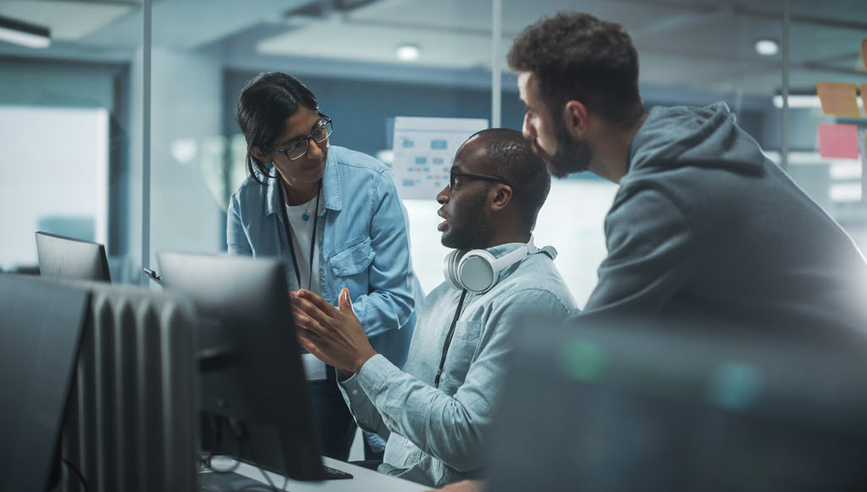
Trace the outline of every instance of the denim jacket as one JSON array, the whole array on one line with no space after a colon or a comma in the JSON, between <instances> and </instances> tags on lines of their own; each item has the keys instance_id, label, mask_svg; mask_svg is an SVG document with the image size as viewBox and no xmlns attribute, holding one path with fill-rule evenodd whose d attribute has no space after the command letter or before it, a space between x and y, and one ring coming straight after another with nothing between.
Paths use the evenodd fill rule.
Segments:
<instances>
[{"instance_id":1,"label":"denim jacket","mask_svg":"<svg viewBox=\"0 0 867 492\"><path fill-rule=\"evenodd\" d=\"M423 299L423 292L411 264L407 214L399 199L393 175L385 165L370 156L341 147L329 146L322 184L324 206L319 214L317 237L319 248L319 272L323 298L336 307L340 290L348 287L355 312L364 327L373 347L398 366L403 366L415 323L415 310L419 308ZM281 213L281 203L277 179L267 179L265 187L249 177L231 197L228 211L227 240L229 253L239 255L281 257L286 264L287 284L291 285L290 274L293 270L286 232Z\"/></svg>"},{"instance_id":2,"label":"denim jacket","mask_svg":"<svg viewBox=\"0 0 867 492\"><path fill-rule=\"evenodd\" d=\"M495 286L485 294L467 294L448 352L438 388L433 386L446 340L462 292L446 281L429 293L419 313L419 322L414 334L408 359L403 370L378 355L368 360L357 375L340 382L341 391L360 427L387 440L383 464L379 468L380 472L436 487L467 478L479 478L487 457L487 437L500 391L505 383L504 369L513 346L510 334L533 312L564 319L577 312L573 298L553 262L545 254L535 254L504 270ZM487 248L495 258L499 258L521 246L518 242Z\"/></svg>"}]
</instances>

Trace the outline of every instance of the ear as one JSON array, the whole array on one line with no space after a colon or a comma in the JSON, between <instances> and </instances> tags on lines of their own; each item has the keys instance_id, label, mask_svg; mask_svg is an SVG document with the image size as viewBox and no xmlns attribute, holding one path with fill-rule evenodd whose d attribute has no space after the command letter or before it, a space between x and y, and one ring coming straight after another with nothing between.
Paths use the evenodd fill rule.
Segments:
<instances>
[{"instance_id":1,"label":"ear","mask_svg":"<svg viewBox=\"0 0 867 492\"><path fill-rule=\"evenodd\" d=\"M491 187L489 193L490 207L493 212L498 212L506 208L511 201L513 191L510 186L503 184L498 184Z\"/></svg>"},{"instance_id":2,"label":"ear","mask_svg":"<svg viewBox=\"0 0 867 492\"><path fill-rule=\"evenodd\" d=\"M265 154L259 146L254 146L250 149L252 155L258 160L263 163L271 162L270 154Z\"/></svg>"},{"instance_id":3,"label":"ear","mask_svg":"<svg viewBox=\"0 0 867 492\"><path fill-rule=\"evenodd\" d=\"M562 116L567 131L575 137L580 137L584 135L587 130L589 122L589 113L586 106L582 102L575 100L570 100L564 105Z\"/></svg>"}]
</instances>

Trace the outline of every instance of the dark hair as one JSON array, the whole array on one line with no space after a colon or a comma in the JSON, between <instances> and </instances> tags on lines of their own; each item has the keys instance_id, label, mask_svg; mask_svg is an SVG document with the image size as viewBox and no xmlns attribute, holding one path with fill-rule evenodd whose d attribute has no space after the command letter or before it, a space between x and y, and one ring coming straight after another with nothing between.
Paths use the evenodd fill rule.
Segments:
<instances>
[{"instance_id":1,"label":"dark hair","mask_svg":"<svg viewBox=\"0 0 867 492\"><path fill-rule=\"evenodd\" d=\"M532 232L539 212L548 196L551 184L551 177L541 156L533 150L532 143L523 137L521 132L503 128L482 130L475 134L480 145L484 147L491 167L494 173L508 182L513 190L513 199L517 202L526 226Z\"/></svg>"},{"instance_id":2,"label":"dark hair","mask_svg":"<svg viewBox=\"0 0 867 492\"><path fill-rule=\"evenodd\" d=\"M564 104L570 100L580 101L592 112L613 124L630 126L645 113L638 89L638 55L627 32L621 25L600 20L588 14L560 12L553 17L544 17L518 35L507 56L510 67L515 71L533 73L537 79L540 96L554 115L558 114Z\"/></svg>"},{"instance_id":3,"label":"dark hair","mask_svg":"<svg viewBox=\"0 0 867 492\"><path fill-rule=\"evenodd\" d=\"M302 83L294 77L278 72L266 72L258 75L249 81L241 91L237 107L237 121L247 143L246 163L249 174L260 184L266 184L257 176L257 172L267 177L272 177L264 163L259 161L252 153L252 147L268 148L283 130L285 121L303 107L315 112L319 112L319 104L313 93Z\"/></svg>"}]
</instances>

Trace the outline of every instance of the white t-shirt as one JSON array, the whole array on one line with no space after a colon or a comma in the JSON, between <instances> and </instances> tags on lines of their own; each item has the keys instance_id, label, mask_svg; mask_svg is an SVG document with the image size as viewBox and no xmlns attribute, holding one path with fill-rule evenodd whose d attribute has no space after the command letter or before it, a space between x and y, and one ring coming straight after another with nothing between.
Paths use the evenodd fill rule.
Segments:
<instances>
[{"instance_id":1,"label":"white t-shirt","mask_svg":"<svg viewBox=\"0 0 867 492\"><path fill-rule=\"evenodd\" d=\"M311 280L310 264L311 266L310 247L315 233L314 224L319 211L312 210L316 204L316 196L307 203L295 206L285 205L295 252L295 260L299 268L301 285L297 285L294 268L289 264L290 289L297 291L301 288L309 290L321 296L322 292L320 276L320 264L319 260L320 246L318 236L314 246L312 263L314 272ZM324 201L320 197L319 209L323 209ZM309 221L302 220L305 213L309 215Z\"/></svg>"},{"instance_id":2,"label":"white t-shirt","mask_svg":"<svg viewBox=\"0 0 867 492\"><path fill-rule=\"evenodd\" d=\"M312 263L314 272L311 282L310 261L310 246L315 233L314 228L314 223L319 212L324 206L324 200L319 198L319 210L314 210L317 198L313 197L309 202L296 206L286 205L286 212L291 234L301 281L301 288L307 289L321 296L322 292L320 276L320 246L318 237L314 246ZM309 353L302 353L302 360L308 380L322 380L326 378L326 371L325 364ZM289 288L295 291L299 290L294 269L290 264L289 279ZM309 220L303 221L304 214L309 214Z\"/></svg>"}]
</instances>

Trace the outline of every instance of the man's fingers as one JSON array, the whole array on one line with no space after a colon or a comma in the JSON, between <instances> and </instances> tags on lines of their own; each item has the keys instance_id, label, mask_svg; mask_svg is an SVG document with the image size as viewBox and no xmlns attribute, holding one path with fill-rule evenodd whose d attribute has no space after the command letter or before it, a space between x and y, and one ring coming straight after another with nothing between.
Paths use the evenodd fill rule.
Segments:
<instances>
[{"instance_id":1,"label":"man's fingers","mask_svg":"<svg viewBox=\"0 0 867 492\"><path fill-rule=\"evenodd\" d=\"M316 319L312 318L299 309L293 309L296 327L300 328L318 335L323 333L325 331L321 324Z\"/></svg>"},{"instance_id":2,"label":"man's fingers","mask_svg":"<svg viewBox=\"0 0 867 492\"><path fill-rule=\"evenodd\" d=\"M346 314L354 314L350 297L349 290L345 288L341 290L339 296L338 305L340 311Z\"/></svg>"},{"instance_id":3,"label":"man's fingers","mask_svg":"<svg viewBox=\"0 0 867 492\"><path fill-rule=\"evenodd\" d=\"M300 346L302 347L318 359L328 365L334 366L335 365L334 361L327 357L311 339L318 339L317 335L304 329L298 330L298 341Z\"/></svg>"},{"instance_id":4,"label":"man's fingers","mask_svg":"<svg viewBox=\"0 0 867 492\"><path fill-rule=\"evenodd\" d=\"M322 345L326 341L314 331L306 328L302 326L298 326L296 332L297 336L306 340L310 343L317 347Z\"/></svg>"},{"instance_id":5,"label":"man's fingers","mask_svg":"<svg viewBox=\"0 0 867 492\"><path fill-rule=\"evenodd\" d=\"M302 289L298 291L298 297L308 302L330 317L334 317L339 311L326 300L311 291Z\"/></svg>"},{"instance_id":6,"label":"man's fingers","mask_svg":"<svg viewBox=\"0 0 867 492\"><path fill-rule=\"evenodd\" d=\"M328 314L319 309L318 307L306 299L297 296L293 301L293 310L296 316L303 315L303 316L317 321L321 325L326 326L330 324L331 318Z\"/></svg>"},{"instance_id":7,"label":"man's fingers","mask_svg":"<svg viewBox=\"0 0 867 492\"><path fill-rule=\"evenodd\" d=\"M298 340L299 344L306 350L318 358L320 357L315 354L320 351L315 344L309 340L299 333Z\"/></svg>"}]
</instances>

